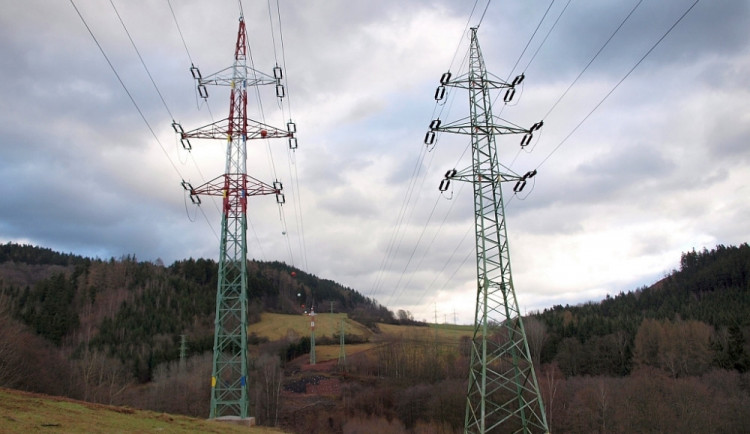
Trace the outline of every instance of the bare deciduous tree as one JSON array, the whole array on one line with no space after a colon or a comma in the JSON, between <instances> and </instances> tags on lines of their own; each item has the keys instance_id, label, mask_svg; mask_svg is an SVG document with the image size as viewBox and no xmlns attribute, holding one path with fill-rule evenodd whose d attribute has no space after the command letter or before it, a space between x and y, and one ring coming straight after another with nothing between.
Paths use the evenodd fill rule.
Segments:
<instances>
[{"instance_id":1,"label":"bare deciduous tree","mask_svg":"<svg viewBox=\"0 0 750 434\"><path fill-rule=\"evenodd\" d=\"M256 414L259 424L270 426L274 426L278 425L278 418L281 405L280 397L283 378L283 373L279 357L266 354L261 354L254 362L256 398Z\"/></svg>"},{"instance_id":2,"label":"bare deciduous tree","mask_svg":"<svg viewBox=\"0 0 750 434\"><path fill-rule=\"evenodd\" d=\"M535 366L539 367L541 360L541 353L545 344L546 344L548 337L547 329L546 325L535 317L531 316L523 319L523 323L531 356Z\"/></svg>"}]
</instances>

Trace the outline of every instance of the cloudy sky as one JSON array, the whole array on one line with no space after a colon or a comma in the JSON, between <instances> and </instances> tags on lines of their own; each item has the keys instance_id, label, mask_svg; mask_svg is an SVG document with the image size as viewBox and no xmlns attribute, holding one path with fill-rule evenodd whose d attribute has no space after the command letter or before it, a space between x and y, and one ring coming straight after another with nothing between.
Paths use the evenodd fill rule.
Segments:
<instances>
[{"instance_id":1,"label":"cloudy sky","mask_svg":"<svg viewBox=\"0 0 750 434\"><path fill-rule=\"evenodd\" d=\"M468 115L468 94L450 91L444 106L436 106L433 96L442 72L465 73L469 26L476 26L488 71L505 80L525 72L525 81L511 104L494 103L494 114L526 128L543 118L545 126L526 149L520 149L518 136L498 138L501 161L519 174L537 168L538 176L517 196L506 185L505 196L514 282L522 310L595 300L652 283L677 267L681 251L750 241L748 186L750 179L750 3L740 0L702 1L653 49L694 0L606 1L596 0L491 2L479 1L472 17L472 2L440 0L296 1L243 2L254 65L268 74L276 62L285 66L289 98L280 106L268 88L250 96L249 116L283 128L290 116L297 123L299 148L292 154L283 140L251 142L248 164L250 174L269 183L277 178L284 183L287 202L281 215L272 195L250 199L249 255L257 259L282 261L356 289L393 309L408 309L419 319L472 322L476 271L473 254L473 201L470 187L456 183L442 196L437 187L447 169L468 167L467 137L442 134L428 153L422 140L432 117L453 121ZM193 139L190 154L182 149L171 128L173 118L189 130L227 116L229 94L225 88L209 88L208 104L199 101L189 69L192 61L205 76L232 64L239 12L238 1L156 0L75 0L75 4L114 68L114 73L70 1L3 1L0 19L0 242L24 242L103 259L131 254L142 260L218 257L219 205L206 197L200 210L191 204L179 184L184 179L197 186L224 172L225 143Z\"/></svg>"}]
</instances>

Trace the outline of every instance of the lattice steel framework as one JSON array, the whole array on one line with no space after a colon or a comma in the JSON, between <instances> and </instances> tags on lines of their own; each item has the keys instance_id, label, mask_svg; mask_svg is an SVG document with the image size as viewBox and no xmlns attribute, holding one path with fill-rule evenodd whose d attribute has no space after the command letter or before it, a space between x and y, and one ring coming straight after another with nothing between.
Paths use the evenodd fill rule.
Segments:
<instances>
[{"instance_id":1,"label":"lattice steel framework","mask_svg":"<svg viewBox=\"0 0 750 434\"><path fill-rule=\"evenodd\" d=\"M477 28L471 28L470 64L468 73L451 80L450 73L443 74L435 99L444 97L446 87L467 89L469 93L470 117L444 125L438 120L434 120L425 140L428 145L433 132L447 132L470 135L472 147L472 166L460 171L453 169L447 172L439 188L445 192L452 179L469 182L473 184L476 233L477 276L478 282L465 420L465 433L503 432L548 433L546 417L513 285L501 183L515 181L514 191L520 191L535 171L519 176L499 162L495 138L499 135L523 134L522 147L529 143L532 133L541 127L541 122L527 129L512 125L492 115L490 91L496 89L505 90L505 100L509 101L515 92L515 86L524 79L520 76L510 83L491 77L486 70L476 34Z\"/></svg>"},{"instance_id":2,"label":"lattice steel framework","mask_svg":"<svg viewBox=\"0 0 750 434\"><path fill-rule=\"evenodd\" d=\"M276 194L278 202L283 203L282 186L278 181L270 185L247 175L247 140L286 137L293 138L292 122L286 131L247 119L247 87L272 84L280 85L280 74L274 73L276 77L259 72L247 66L247 45L244 19L240 17L233 65L212 75L203 77L195 67L190 68L202 97L207 97L206 85L230 86L229 117L185 133L179 124L172 125L180 135L184 147L190 150L189 138L227 140L225 173L196 188L185 182L183 186L189 191L192 202L200 203L200 195L218 196L223 199L215 320L215 331L212 369L210 418L229 416L248 417L247 300L247 196Z\"/></svg>"}]
</instances>

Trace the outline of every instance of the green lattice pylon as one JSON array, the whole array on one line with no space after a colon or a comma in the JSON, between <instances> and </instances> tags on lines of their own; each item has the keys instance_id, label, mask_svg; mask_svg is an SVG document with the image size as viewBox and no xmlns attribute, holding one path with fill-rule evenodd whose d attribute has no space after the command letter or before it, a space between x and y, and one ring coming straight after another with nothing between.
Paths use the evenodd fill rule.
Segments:
<instances>
[{"instance_id":1,"label":"green lattice pylon","mask_svg":"<svg viewBox=\"0 0 750 434\"><path fill-rule=\"evenodd\" d=\"M190 149L189 138L226 140L226 165L224 174L196 188L183 180L183 187L189 191L191 200L199 204L201 194L222 197L222 217L215 318L215 327L211 384L210 419L231 416L243 418L249 417L247 338L247 200L249 196L276 194L278 203L283 203L281 184L277 181L270 186L247 175L247 140L289 137L292 141L294 124L290 121L287 131L247 119L247 87L251 86L276 84L278 93L282 74L274 72L274 76L267 75L248 67L246 60L246 33L244 19L240 19L233 66L204 78L194 66L191 71L198 83L199 95L207 97L206 84L231 87L229 117L191 131L185 132L179 124L173 123L174 130L179 133L184 147Z\"/></svg>"},{"instance_id":2,"label":"green lattice pylon","mask_svg":"<svg viewBox=\"0 0 750 434\"><path fill-rule=\"evenodd\" d=\"M546 417L513 285L501 183L515 181L514 191L520 191L536 171L520 176L499 163L495 137L508 134L524 134L521 144L525 146L529 141L533 132L541 127L541 122L528 129L510 125L492 115L491 90L505 90L505 101L512 99L516 87L524 78L520 76L510 83L490 77L486 71L476 34L475 27L471 31L470 63L468 73L454 78L448 73L443 75L435 99L444 98L446 87L459 88L469 90L470 116L455 122L444 124L439 120L433 120L425 142L430 145L436 131L470 135L472 148L472 165L464 170L449 170L440 185L442 191L446 191L452 179L473 184L476 234L477 276L476 310L472 343L465 420L465 433L505 432L548 433Z\"/></svg>"}]
</instances>

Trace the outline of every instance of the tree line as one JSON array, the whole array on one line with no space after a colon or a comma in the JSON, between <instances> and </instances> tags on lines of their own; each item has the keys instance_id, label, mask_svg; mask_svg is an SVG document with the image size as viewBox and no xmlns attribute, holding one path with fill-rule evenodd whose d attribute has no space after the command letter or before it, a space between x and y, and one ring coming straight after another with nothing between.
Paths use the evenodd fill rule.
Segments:
<instances>
[{"instance_id":1,"label":"tree line","mask_svg":"<svg viewBox=\"0 0 750 434\"><path fill-rule=\"evenodd\" d=\"M593 302L575 306L555 306L532 316L526 323L531 347L536 349L540 363L556 362L565 375L605 375L620 376L629 375L639 364L660 365L655 360L671 357L665 354L678 352L693 360L702 360L700 369L690 368L688 374L702 373L711 368L732 369L744 374L750 365L750 246L746 243L739 246L718 246L713 250L693 251L682 254L679 268L651 287L620 293L614 297L608 296L600 302ZM670 348L679 341L683 348Z\"/></svg>"}]
</instances>

